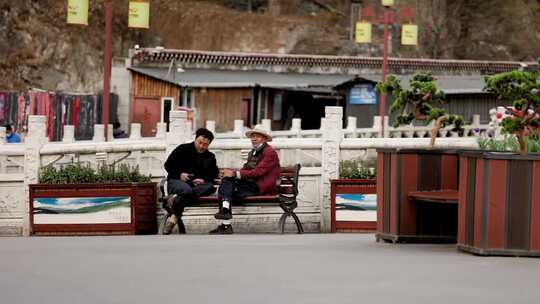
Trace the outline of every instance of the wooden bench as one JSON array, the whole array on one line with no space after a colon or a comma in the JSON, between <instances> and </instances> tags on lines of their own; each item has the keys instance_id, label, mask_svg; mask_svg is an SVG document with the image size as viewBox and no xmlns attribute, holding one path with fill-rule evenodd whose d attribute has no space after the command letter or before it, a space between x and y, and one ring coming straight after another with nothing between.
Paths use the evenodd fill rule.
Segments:
<instances>
[{"instance_id":1,"label":"wooden bench","mask_svg":"<svg viewBox=\"0 0 540 304\"><path fill-rule=\"evenodd\" d=\"M278 195L265 195L249 196L240 202L234 202L232 210L234 215L238 215L235 211L234 206L249 206L264 207L269 206L273 207L278 206L285 212L282 214L278 223L281 233L285 233L285 226L287 217L292 217L295 222L298 234L303 233L303 229L302 224L294 211L298 205L297 201L299 172L301 167L300 163L290 167L282 167L278 181ZM216 207L216 212L219 205L219 200L217 194L209 196L204 196L190 202L185 203L185 207ZM165 204L167 196L167 179L165 178L160 181L160 194L158 201ZM178 219L178 228L180 233L187 233L182 219ZM220 178L214 181L214 186L217 190L221 182ZM169 212L163 219L160 227L162 227L170 214Z\"/></svg>"}]
</instances>

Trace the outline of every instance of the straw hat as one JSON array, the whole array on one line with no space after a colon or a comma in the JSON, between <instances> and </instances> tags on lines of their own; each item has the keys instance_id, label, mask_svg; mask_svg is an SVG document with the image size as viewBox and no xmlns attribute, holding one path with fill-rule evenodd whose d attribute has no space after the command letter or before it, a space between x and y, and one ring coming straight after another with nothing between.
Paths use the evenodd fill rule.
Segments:
<instances>
[{"instance_id":1,"label":"straw hat","mask_svg":"<svg viewBox=\"0 0 540 304\"><path fill-rule=\"evenodd\" d=\"M263 129L261 125L257 125L252 129L247 131L245 134L248 138L253 134L257 134L263 136L266 140L267 141L272 141L272 137L267 131Z\"/></svg>"}]
</instances>

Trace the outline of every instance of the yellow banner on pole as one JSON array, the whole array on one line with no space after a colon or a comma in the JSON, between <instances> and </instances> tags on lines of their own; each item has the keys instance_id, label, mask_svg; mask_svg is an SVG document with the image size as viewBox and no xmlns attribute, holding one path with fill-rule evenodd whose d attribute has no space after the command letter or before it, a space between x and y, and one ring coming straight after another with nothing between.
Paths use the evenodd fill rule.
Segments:
<instances>
[{"instance_id":1,"label":"yellow banner on pole","mask_svg":"<svg viewBox=\"0 0 540 304\"><path fill-rule=\"evenodd\" d=\"M355 37L355 41L358 43L369 43L372 41L371 36L372 31L372 27L371 23L365 22L357 22L356 25Z\"/></svg>"},{"instance_id":2,"label":"yellow banner on pole","mask_svg":"<svg viewBox=\"0 0 540 304\"><path fill-rule=\"evenodd\" d=\"M407 24L402 26L402 33L401 38L403 46L404 45L417 45L418 43L418 26L416 25L411 24Z\"/></svg>"},{"instance_id":3,"label":"yellow banner on pole","mask_svg":"<svg viewBox=\"0 0 540 304\"><path fill-rule=\"evenodd\" d=\"M67 23L70 24L88 25L88 0L67 0Z\"/></svg>"},{"instance_id":4,"label":"yellow banner on pole","mask_svg":"<svg viewBox=\"0 0 540 304\"><path fill-rule=\"evenodd\" d=\"M148 29L149 27L150 6L148 0L130 0L129 5L128 27L133 28L141 28Z\"/></svg>"},{"instance_id":5,"label":"yellow banner on pole","mask_svg":"<svg viewBox=\"0 0 540 304\"><path fill-rule=\"evenodd\" d=\"M394 4L394 0L381 0L383 6L393 6Z\"/></svg>"}]
</instances>

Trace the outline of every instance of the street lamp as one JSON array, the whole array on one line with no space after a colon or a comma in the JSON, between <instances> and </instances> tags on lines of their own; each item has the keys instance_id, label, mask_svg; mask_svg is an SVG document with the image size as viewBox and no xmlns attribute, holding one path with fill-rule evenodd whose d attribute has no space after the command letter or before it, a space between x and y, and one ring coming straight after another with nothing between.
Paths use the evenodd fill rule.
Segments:
<instances>
[{"instance_id":1,"label":"street lamp","mask_svg":"<svg viewBox=\"0 0 540 304\"><path fill-rule=\"evenodd\" d=\"M103 61L103 91L102 114L102 122L104 125L105 140L108 141L109 108L110 104L110 85L112 61L112 27L113 7L112 0L105 0L104 4L105 18L104 46ZM129 0L128 28L149 28L149 0ZM88 25L88 0L67 0L67 24Z\"/></svg>"},{"instance_id":2,"label":"street lamp","mask_svg":"<svg viewBox=\"0 0 540 304\"><path fill-rule=\"evenodd\" d=\"M394 4L394 0L380 0L383 8L382 22L384 26L383 47L383 57L381 71L381 82L385 82L388 68L388 60L389 26L394 20L396 16L389 10ZM359 21L356 25L356 43L371 43L371 23L364 20L374 19L375 22L379 21L380 23L381 16L376 16L374 8L369 5L364 12L363 10ZM402 26L402 44L407 45L416 45L417 30L417 26L412 24L408 24ZM384 137L384 120L386 112L386 95L381 92L379 98L379 115L381 119L380 137ZM398 11L399 20L403 22L412 20L412 9L405 7Z\"/></svg>"}]
</instances>

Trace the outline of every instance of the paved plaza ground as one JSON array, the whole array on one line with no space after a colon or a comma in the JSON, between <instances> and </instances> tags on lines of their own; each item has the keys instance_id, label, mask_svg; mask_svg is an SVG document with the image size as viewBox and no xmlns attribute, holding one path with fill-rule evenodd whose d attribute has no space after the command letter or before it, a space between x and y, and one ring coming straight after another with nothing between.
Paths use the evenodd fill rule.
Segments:
<instances>
[{"instance_id":1,"label":"paved plaza ground","mask_svg":"<svg viewBox=\"0 0 540 304\"><path fill-rule=\"evenodd\" d=\"M10 304L19 303L37 304L56 303L250 303L490 303L540 303L540 259L526 258L478 257L456 251L454 245L432 245L376 243L372 234L248 235L224 236L190 235L157 236L0 238L0 303Z\"/></svg>"}]
</instances>

